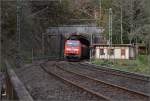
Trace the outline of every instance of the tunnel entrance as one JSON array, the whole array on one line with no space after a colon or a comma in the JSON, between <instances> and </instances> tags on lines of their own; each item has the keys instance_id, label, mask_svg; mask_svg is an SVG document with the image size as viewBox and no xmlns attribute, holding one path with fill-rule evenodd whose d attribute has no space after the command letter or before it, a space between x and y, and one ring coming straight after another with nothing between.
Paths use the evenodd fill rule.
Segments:
<instances>
[{"instance_id":1,"label":"tunnel entrance","mask_svg":"<svg viewBox=\"0 0 150 101\"><path fill-rule=\"evenodd\" d=\"M81 43L81 48L82 46L81 51L82 53L80 54L84 54L83 55L81 59L90 59L90 42L85 36L81 35L72 35L70 36L69 36L68 40L79 40Z\"/></svg>"},{"instance_id":2,"label":"tunnel entrance","mask_svg":"<svg viewBox=\"0 0 150 101\"><path fill-rule=\"evenodd\" d=\"M46 33L52 34L56 33L54 34L60 34L58 35L62 34L65 38L64 42L62 40L61 45L63 44L64 46L66 41L65 40L69 39L72 40L79 40L80 42L88 47L88 54L87 56L89 60L89 58L94 56L94 50L90 47L92 43L93 45L94 40L93 42L93 37L92 35L97 33L98 34L103 32L105 30L101 27L97 27L97 25L95 24L76 24L70 25L71 24L67 25L63 25L50 27L46 30ZM62 50L63 54L61 55L63 59L65 56L64 57L65 53L64 55L65 50L64 52L65 47L62 46L61 52ZM53 49L52 47L51 50ZM58 43L58 40L57 41Z\"/></svg>"},{"instance_id":3,"label":"tunnel entrance","mask_svg":"<svg viewBox=\"0 0 150 101\"><path fill-rule=\"evenodd\" d=\"M88 39L82 35L72 35L67 39L72 40L78 40L83 44L88 45L86 46L90 46L90 43Z\"/></svg>"}]
</instances>

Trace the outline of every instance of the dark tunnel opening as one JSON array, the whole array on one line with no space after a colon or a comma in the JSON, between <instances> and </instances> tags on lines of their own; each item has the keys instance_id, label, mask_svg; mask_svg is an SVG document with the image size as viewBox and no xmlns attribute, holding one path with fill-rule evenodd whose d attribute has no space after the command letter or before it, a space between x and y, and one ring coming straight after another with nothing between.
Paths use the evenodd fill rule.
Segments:
<instances>
[{"instance_id":1,"label":"dark tunnel opening","mask_svg":"<svg viewBox=\"0 0 150 101\"><path fill-rule=\"evenodd\" d=\"M66 40L78 40L82 43L81 44L86 46L87 48L86 49L82 47L82 52L84 55L82 59L90 59L90 42L85 36L79 35L72 35ZM86 55L85 56L85 54L86 54Z\"/></svg>"},{"instance_id":2,"label":"dark tunnel opening","mask_svg":"<svg viewBox=\"0 0 150 101\"><path fill-rule=\"evenodd\" d=\"M83 44L88 46L89 48L90 44L89 40L85 37L81 35L72 35L67 39L70 40L78 40Z\"/></svg>"}]
</instances>

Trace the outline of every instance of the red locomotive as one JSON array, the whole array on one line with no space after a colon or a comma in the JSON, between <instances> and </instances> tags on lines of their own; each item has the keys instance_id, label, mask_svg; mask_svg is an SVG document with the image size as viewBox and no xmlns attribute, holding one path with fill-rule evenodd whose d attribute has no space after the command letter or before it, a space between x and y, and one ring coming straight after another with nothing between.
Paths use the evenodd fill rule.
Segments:
<instances>
[{"instance_id":1,"label":"red locomotive","mask_svg":"<svg viewBox=\"0 0 150 101\"><path fill-rule=\"evenodd\" d=\"M82 40L81 40L77 38L73 39L75 38L72 39L71 37L70 39L66 40L65 44L64 55L66 59L82 59L89 58L89 46L88 45L83 43Z\"/></svg>"}]
</instances>

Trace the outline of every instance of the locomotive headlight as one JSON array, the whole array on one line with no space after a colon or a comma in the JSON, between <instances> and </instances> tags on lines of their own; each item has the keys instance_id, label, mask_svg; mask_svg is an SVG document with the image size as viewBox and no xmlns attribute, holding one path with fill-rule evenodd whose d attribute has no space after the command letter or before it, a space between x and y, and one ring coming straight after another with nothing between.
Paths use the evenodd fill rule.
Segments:
<instances>
[{"instance_id":1,"label":"locomotive headlight","mask_svg":"<svg viewBox=\"0 0 150 101\"><path fill-rule=\"evenodd\" d=\"M74 51L79 51L79 49L74 49Z\"/></svg>"},{"instance_id":2,"label":"locomotive headlight","mask_svg":"<svg viewBox=\"0 0 150 101\"><path fill-rule=\"evenodd\" d=\"M67 52L68 51L72 50L70 48L66 48Z\"/></svg>"}]
</instances>

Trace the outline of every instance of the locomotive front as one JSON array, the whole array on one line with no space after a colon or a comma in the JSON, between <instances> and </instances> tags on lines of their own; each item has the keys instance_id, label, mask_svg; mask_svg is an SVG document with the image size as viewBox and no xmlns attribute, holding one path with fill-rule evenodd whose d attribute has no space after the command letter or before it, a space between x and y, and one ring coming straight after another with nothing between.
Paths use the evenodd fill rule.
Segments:
<instances>
[{"instance_id":1,"label":"locomotive front","mask_svg":"<svg viewBox=\"0 0 150 101\"><path fill-rule=\"evenodd\" d=\"M79 40L67 40L65 43L65 48L64 52L65 58L69 59L73 59L71 58L76 59L74 58L80 59L81 55L81 44Z\"/></svg>"}]
</instances>

